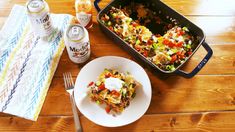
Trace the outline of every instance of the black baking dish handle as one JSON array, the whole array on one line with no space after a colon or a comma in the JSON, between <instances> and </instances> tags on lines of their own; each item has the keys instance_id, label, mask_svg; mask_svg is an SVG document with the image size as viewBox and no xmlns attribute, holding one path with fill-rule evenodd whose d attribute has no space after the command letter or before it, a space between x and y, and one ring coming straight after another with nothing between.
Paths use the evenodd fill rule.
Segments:
<instances>
[{"instance_id":1,"label":"black baking dish handle","mask_svg":"<svg viewBox=\"0 0 235 132\"><path fill-rule=\"evenodd\" d=\"M180 70L175 71L175 73L182 76L186 78L190 78L196 75L205 65L211 57L213 53L213 52L212 50L206 42L205 42L201 45L206 49L207 53L207 54L203 59L196 67L192 72L188 73L184 71Z\"/></svg>"},{"instance_id":2,"label":"black baking dish handle","mask_svg":"<svg viewBox=\"0 0 235 132\"><path fill-rule=\"evenodd\" d=\"M97 12L101 12L99 11L101 10L98 4L101 0L95 0L94 3L95 9L96 7Z\"/></svg>"}]
</instances>

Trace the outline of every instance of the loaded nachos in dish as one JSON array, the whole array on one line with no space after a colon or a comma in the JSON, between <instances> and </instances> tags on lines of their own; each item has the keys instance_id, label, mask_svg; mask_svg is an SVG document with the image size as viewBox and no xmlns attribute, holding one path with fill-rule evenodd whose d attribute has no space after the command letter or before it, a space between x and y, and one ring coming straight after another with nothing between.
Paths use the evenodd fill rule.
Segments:
<instances>
[{"instance_id":1,"label":"loaded nachos in dish","mask_svg":"<svg viewBox=\"0 0 235 132\"><path fill-rule=\"evenodd\" d=\"M189 29L186 27L181 27L177 25L173 24L165 24L164 29L164 34L161 35L160 33L154 34L146 26L147 23L152 23L153 20L157 24L161 25L162 21L159 17L154 18L154 15L145 15L150 13L150 10L142 6L141 11L146 10L144 18L140 11L136 13L138 14L137 20L135 20L130 16L132 16L131 12L126 8L117 8L113 7L109 10L107 14L104 14L101 18L101 22L108 28L116 34L147 59L152 62L161 69L165 71L173 71L187 59L192 53L192 44L194 41L194 37L190 33Z\"/></svg>"}]
</instances>

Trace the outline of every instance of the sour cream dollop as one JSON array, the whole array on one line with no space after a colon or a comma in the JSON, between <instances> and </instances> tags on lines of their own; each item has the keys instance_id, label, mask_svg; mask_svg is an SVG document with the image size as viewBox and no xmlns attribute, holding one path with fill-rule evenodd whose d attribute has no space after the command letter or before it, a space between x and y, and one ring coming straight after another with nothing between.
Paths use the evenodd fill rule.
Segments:
<instances>
[{"instance_id":1,"label":"sour cream dollop","mask_svg":"<svg viewBox=\"0 0 235 132\"><path fill-rule=\"evenodd\" d=\"M110 91L114 90L119 91L122 87L124 82L121 80L117 78L110 77L110 78L105 79L104 85L105 83L105 88L109 89Z\"/></svg>"}]
</instances>

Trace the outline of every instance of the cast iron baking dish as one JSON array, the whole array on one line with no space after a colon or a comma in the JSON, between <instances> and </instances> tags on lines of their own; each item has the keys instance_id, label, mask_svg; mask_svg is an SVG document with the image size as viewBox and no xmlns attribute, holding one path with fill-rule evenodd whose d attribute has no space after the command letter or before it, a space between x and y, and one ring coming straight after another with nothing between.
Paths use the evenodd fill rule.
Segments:
<instances>
[{"instance_id":1,"label":"cast iron baking dish","mask_svg":"<svg viewBox=\"0 0 235 132\"><path fill-rule=\"evenodd\" d=\"M209 46L205 41L205 36L202 30L182 15L177 12L162 2L158 0L151 0L147 1L141 0L114 0L109 3L105 8L101 10L97 4L101 1L99 0L94 0L94 5L97 11L98 11L97 20L103 32L107 34L110 37L118 44L131 54L134 57L143 61L155 70L159 71L166 74L170 74L174 73L184 77L186 78L190 78L196 75L203 67L208 61L211 57L213 53L212 49ZM101 21L101 17L108 12L111 8L112 7L118 7L127 5L131 3L131 2L142 3L146 5L147 4L152 5L148 8L150 8L150 10L154 10L157 12L161 12L162 16L166 18L171 18L177 20L178 25L182 26L186 26L190 31L192 35L197 37L197 42L193 44L193 51L191 55L187 58L185 62L181 64L173 71L165 71L161 69L152 62L146 58L141 54L133 48L126 42L112 31L107 28ZM206 56L202 59L202 60L192 71L188 73L180 69L190 58L198 49L201 45L204 47L207 52ZM150 30L154 33L154 30L158 30L159 29L154 28Z\"/></svg>"}]
</instances>

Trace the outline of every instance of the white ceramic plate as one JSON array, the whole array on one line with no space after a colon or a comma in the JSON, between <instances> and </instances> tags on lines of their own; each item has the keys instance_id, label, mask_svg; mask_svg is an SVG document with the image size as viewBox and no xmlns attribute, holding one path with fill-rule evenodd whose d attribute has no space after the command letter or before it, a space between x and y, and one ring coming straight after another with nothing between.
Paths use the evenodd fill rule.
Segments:
<instances>
[{"instance_id":1,"label":"white ceramic plate","mask_svg":"<svg viewBox=\"0 0 235 132\"><path fill-rule=\"evenodd\" d=\"M152 92L151 87L150 81L146 73L143 68L136 63L128 59L120 57L110 56L104 56L106 57L101 57L94 60L85 65L81 70L77 77L75 87L74 93L75 99L76 104L81 113L90 120L99 125L110 127L114 127L126 125L131 123L135 121L145 114L150 104ZM102 108L94 102L93 103L87 95L87 86L91 81L95 81L99 75L106 68L116 69L121 72L130 72L137 81L141 83L143 87L139 89L137 89L135 99L131 100L130 104L121 114L114 117L110 114L107 114L104 108Z\"/></svg>"}]
</instances>

